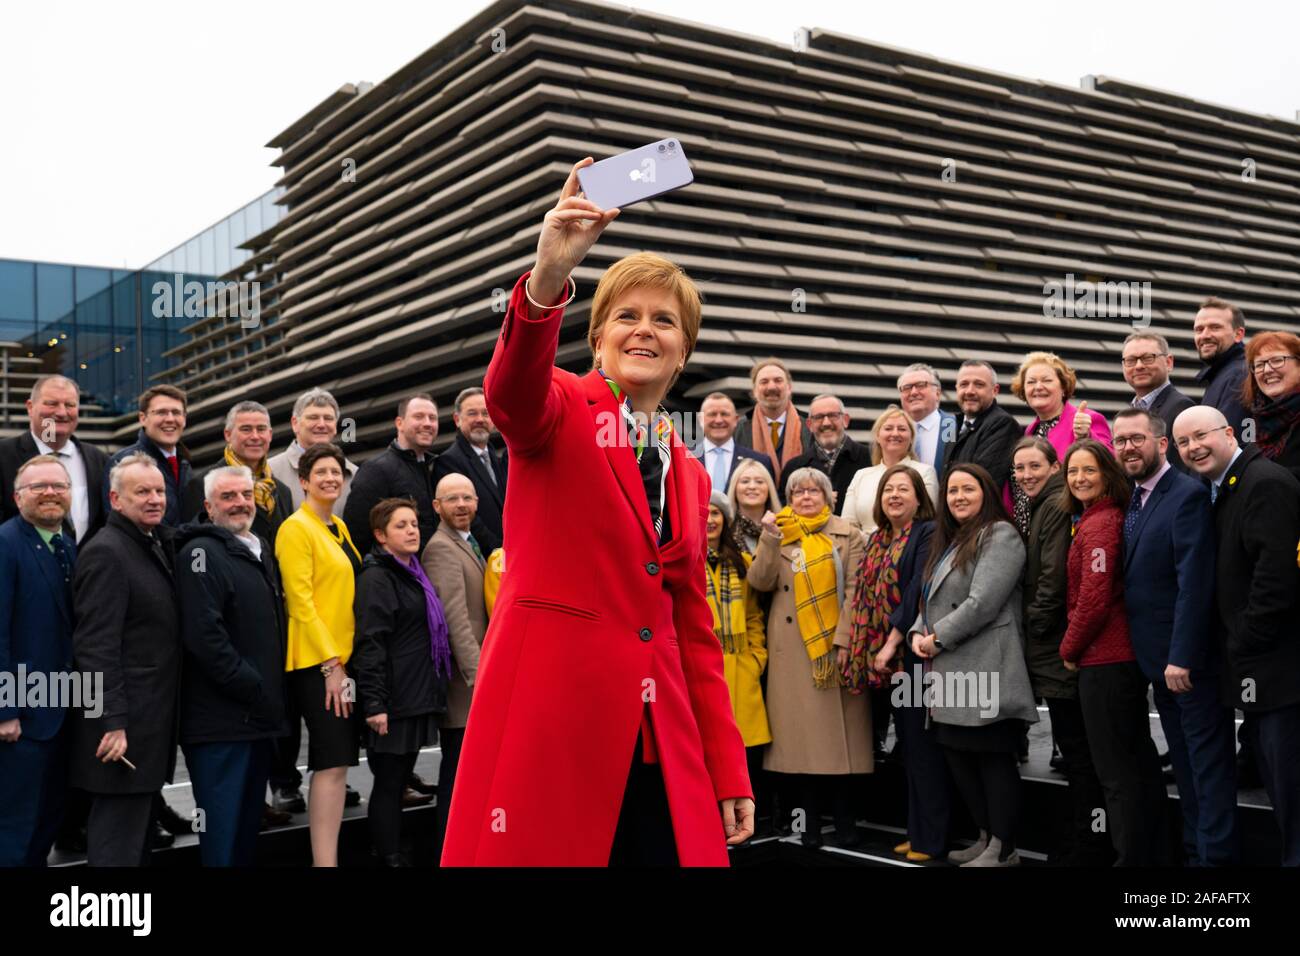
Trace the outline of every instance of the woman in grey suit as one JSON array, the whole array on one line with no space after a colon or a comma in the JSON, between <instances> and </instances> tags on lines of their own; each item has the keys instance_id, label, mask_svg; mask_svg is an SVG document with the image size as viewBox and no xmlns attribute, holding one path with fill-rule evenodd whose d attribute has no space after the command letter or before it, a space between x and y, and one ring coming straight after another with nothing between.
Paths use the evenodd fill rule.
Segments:
<instances>
[{"instance_id":1,"label":"woman in grey suit","mask_svg":"<svg viewBox=\"0 0 1300 956\"><path fill-rule=\"evenodd\" d=\"M921 612L911 630L912 650L927 662L923 700L930 709L932 724L958 790L980 829L980 840L970 848L948 854L949 862L974 867L1019 865L1014 841L1021 800L1016 748L1026 722L1037 722L1037 713L1024 658L1021 635L1021 578L1026 557L1021 537L1009 520L989 473L979 465L965 463L945 474L940 516L933 534L922 592Z\"/></svg>"}]
</instances>

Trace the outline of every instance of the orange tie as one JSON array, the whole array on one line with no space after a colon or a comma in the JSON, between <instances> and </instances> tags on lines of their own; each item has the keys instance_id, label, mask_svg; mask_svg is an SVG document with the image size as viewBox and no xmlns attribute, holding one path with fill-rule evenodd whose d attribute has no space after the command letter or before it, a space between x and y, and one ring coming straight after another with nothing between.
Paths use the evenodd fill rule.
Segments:
<instances>
[{"instance_id":1,"label":"orange tie","mask_svg":"<svg viewBox=\"0 0 1300 956\"><path fill-rule=\"evenodd\" d=\"M779 459L781 451L779 442L780 432L780 422L769 422L771 441L774 455Z\"/></svg>"}]
</instances>

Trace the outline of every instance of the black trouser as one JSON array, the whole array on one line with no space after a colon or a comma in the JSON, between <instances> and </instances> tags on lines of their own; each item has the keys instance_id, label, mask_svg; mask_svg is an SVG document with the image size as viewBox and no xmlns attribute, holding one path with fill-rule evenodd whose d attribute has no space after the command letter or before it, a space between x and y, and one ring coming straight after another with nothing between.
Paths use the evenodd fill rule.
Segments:
<instances>
[{"instance_id":1,"label":"black trouser","mask_svg":"<svg viewBox=\"0 0 1300 956\"><path fill-rule=\"evenodd\" d=\"M399 853L401 848L401 826L402 800L407 780L415 765L419 753L395 754L368 751L368 762L374 778L368 809L368 817L374 849L382 861Z\"/></svg>"},{"instance_id":2,"label":"black trouser","mask_svg":"<svg viewBox=\"0 0 1300 956\"><path fill-rule=\"evenodd\" d=\"M440 859L442 846L446 830L454 788L454 783L465 733L465 728L439 729L439 739L441 751L437 789L435 858Z\"/></svg>"},{"instance_id":3,"label":"black trouser","mask_svg":"<svg viewBox=\"0 0 1300 956\"><path fill-rule=\"evenodd\" d=\"M933 731L925 726L928 712L925 707L912 706L910 699L893 708L894 722L897 738L896 753L901 754L907 787L907 835L913 851L939 857L946 849L951 811L951 784L943 749L935 738ZM908 649L905 656L905 673L912 673L912 659L919 661ZM889 699L893 696L882 692L873 696Z\"/></svg>"},{"instance_id":4,"label":"black trouser","mask_svg":"<svg viewBox=\"0 0 1300 956\"><path fill-rule=\"evenodd\" d=\"M1158 865L1167 831L1164 814L1167 797L1159 758L1151 738L1147 694L1148 682L1135 661L1080 667L1078 681L1080 702L1090 750L1105 799L1106 823L1117 857L1116 866Z\"/></svg>"},{"instance_id":5,"label":"black trouser","mask_svg":"<svg viewBox=\"0 0 1300 956\"><path fill-rule=\"evenodd\" d=\"M638 734L609 859L609 866L679 866L679 861L667 797L659 764L642 763L642 739Z\"/></svg>"},{"instance_id":6,"label":"black trouser","mask_svg":"<svg viewBox=\"0 0 1300 956\"><path fill-rule=\"evenodd\" d=\"M802 809L805 813L806 832L820 833L822 815L829 804L838 838L850 835L856 830L856 815L852 800L853 780L849 774L798 774L795 785L797 804L795 810Z\"/></svg>"},{"instance_id":7,"label":"black trouser","mask_svg":"<svg viewBox=\"0 0 1300 956\"><path fill-rule=\"evenodd\" d=\"M107 866L133 867L147 865L151 854L149 827L152 820L155 792L119 795L93 794L87 827L87 864L92 867Z\"/></svg>"},{"instance_id":8,"label":"black trouser","mask_svg":"<svg viewBox=\"0 0 1300 956\"><path fill-rule=\"evenodd\" d=\"M1085 866L1111 865L1113 855L1109 838L1103 828L1096 824L1094 811L1104 807L1104 796L1090 752L1082 709L1077 698L1046 698L1052 733L1062 756L1064 774L1067 778L1070 814L1061 830L1059 848L1052 861Z\"/></svg>"},{"instance_id":9,"label":"black trouser","mask_svg":"<svg viewBox=\"0 0 1300 956\"><path fill-rule=\"evenodd\" d=\"M943 746L944 757L955 785L978 827L1001 842L1000 859L1006 859L1015 848L1021 801L1021 782L1018 770L1018 757L1012 752L959 750Z\"/></svg>"},{"instance_id":10,"label":"black trouser","mask_svg":"<svg viewBox=\"0 0 1300 956\"><path fill-rule=\"evenodd\" d=\"M1300 866L1300 703L1276 710L1251 713L1247 733L1282 836L1282 865L1287 866Z\"/></svg>"}]
</instances>

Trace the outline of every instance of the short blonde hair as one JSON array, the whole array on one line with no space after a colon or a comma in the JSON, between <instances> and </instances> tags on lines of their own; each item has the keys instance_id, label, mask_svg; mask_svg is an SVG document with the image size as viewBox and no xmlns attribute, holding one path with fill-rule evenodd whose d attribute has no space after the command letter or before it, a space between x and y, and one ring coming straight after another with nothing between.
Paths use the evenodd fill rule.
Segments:
<instances>
[{"instance_id":1,"label":"short blonde hair","mask_svg":"<svg viewBox=\"0 0 1300 956\"><path fill-rule=\"evenodd\" d=\"M915 446L916 436L916 426L910 416L900 406L892 404L885 409L877 419L872 428L872 443L871 456L873 465L880 465L883 461L883 454L880 443L880 433L884 423L894 416L901 416L906 423L911 435L911 441L908 452L905 458L915 460L915 456L912 450Z\"/></svg>"},{"instance_id":2,"label":"short blonde hair","mask_svg":"<svg viewBox=\"0 0 1300 956\"><path fill-rule=\"evenodd\" d=\"M1062 386L1064 400L1073 397L1077 384L1077 377L1072 368L1062 359L1054 353L1045 351L1032 351L1026 355L1015 374L1011 385L1012 391L1018 398L1024 400L1024 380L1027 370L1034 365L1048 365L1056 372Z\"/></svg>"},{"instance_id":3,"label":"short blonde hair","mask_svg":"<svg viewBox=\"0 0 1300 956\"><path fill-rule=\"evenodd\" d=\"M700 290L681 268L666 258L651 252L640 252L625 257L609 267L599 280L592 302L588 338L594 361L599 361L596 343L615 302L627 291L639 288L651 288L670 293L678 300L685 347L684 361L689 360L698 339L701 322L702 301Z\"/></svg>"}]
</instances>

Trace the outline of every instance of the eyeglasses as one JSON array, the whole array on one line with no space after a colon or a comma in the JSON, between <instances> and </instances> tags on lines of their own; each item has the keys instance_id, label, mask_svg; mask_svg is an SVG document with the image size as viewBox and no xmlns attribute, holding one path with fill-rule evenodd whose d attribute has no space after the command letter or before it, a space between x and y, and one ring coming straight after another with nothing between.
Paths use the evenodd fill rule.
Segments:
<instances>
[{"instance_id":1,"label":"eyeglasses","mask_svg":"<svg viewBox=\"0 0 1300 956\"><path fill-rule=\"evenodd\" d=\"M1224 430L1231 426L1226 425L1195 433L1190 437L1199 444L1203 443L1208 436L1214 432ZM1186 435L1175 440L1175 444L1180 450L1184 450L1188 448L1190 441Z\"/></svg>"},{"instance_id":2,"label":"eyeglasses","mask_svg":"<svg viewBox=\"0 0 1300 956\"><path fill-rule=\"evenodd\" d=\"M38 494L44 493L48 491L53 491L59 493L64 493L69 491L72 487L69 482L34 482L29 484L18 486L16 490L31 490Z\"/></svg>"},{"instance_id":3,"label":"eyeglasses","mask_svg":"<svg viewBox=\"0 0 1300 956\"><path fill-rule=\"evenodd\" d=\"M1153 365L1162 357L1166 356L1168 353L1146 353L1133 357L1125 357L1121 360L1124 368L1133 368L1139 364L1148 366Z\"/></svg>"},{"instance_id":4,"label":"eyeglasses","mask_svg":"<svg viewBox=\"0 0 1300 956\"><path fill-rule=\"evenodd\" d=\"M1113 438L1113 444L1115 449L1122 449L1125 447L1132 447L1137 450L1145 445L1149 436L1141 434L1130 436L1118 436Z\"/></svg>"},{"instance_id":5,"label":"eyeglasses","mask_svg":"<svg viewBox=\"0 0 1300 956\"><path fill-rule=\"evenodd\" d=\"M790 495L791 500L802 496L823 495L822 489L818 487L804 487L791 490Z\"/></svg>"},{"instance_id":6,"label":"eyeglasses","mask_svg":"<svg viewBox=\"0 0 1300 956\"><path fill-rule=\"evenodd\" d=\"M901 395L914 390L922 390L933 387L938 387L932 382L918 382L899 386L898 389Z\"/></svg>"},{"instance_id":7,"label":"eyeglasses","mask_svg":"<svg viewBox=\"0 0 1300 956\"><path fill-rule=\"evenodd\" d=\"M1288 355L1277 355L1261 360L1254 362L1251 366L1251 371L1255 374L1260 374L1264 372L1266 368L1276 371L1281 370L1285 365L1288 360L1297 360L1296 356L1287 354Z\"/></svg>"},{"instance_id":8,"label":"eyeglasses","mask_svg":"<svg viewBox=\"0 0 1300 956\"><path fill-rule=\"evenodd\" d=\"M810 424L826 420L832 420L840 418L843 413L837 412L835 413L826 413L810 414L807 419Z\"/></svg>"}]
</instances>

